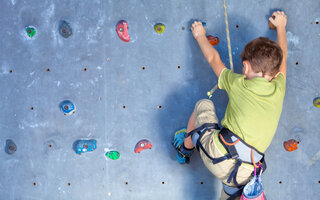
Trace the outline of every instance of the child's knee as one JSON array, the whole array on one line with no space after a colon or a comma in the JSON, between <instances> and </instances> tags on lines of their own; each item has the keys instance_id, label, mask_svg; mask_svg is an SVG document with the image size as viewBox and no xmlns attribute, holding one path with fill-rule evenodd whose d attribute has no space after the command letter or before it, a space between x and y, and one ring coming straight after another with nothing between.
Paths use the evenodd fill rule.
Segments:
<instances>
[{"instance_id":1,"label":"child's knee","mask_svg":"<svg viewBox=\"0 0 320 200\"><path fill-rule=\"evenodd\" d=\"M195 109L196 112L209 110L210 111L215 111L215 109L214 105L212 101L207 99L201 99L203 100L199 100L196 104Z\"/></svg>"}]
</instances>

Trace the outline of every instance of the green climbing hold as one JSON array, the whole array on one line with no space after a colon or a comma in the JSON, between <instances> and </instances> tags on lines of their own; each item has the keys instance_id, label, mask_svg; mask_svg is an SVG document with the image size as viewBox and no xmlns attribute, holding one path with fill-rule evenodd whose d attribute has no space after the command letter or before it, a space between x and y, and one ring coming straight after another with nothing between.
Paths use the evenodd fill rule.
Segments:
<instances>
[{"instance_id":1,"label":"green climbing hold","mask_svg":"<svg viewBox=\"0 0 320 200\"><path fill-rule=\"evenodd\" d=\"M158 34L162 34L165 30L165 25L161 23L156 23L158 24L154 25L154 29Z\"/></svg>"},{"instance_id":2,"label":"green climbing hold","mask_svg":"<svg viewBox=\"0 0 320 200\"><path fill-rule=\"evenodd\" d=\"M116 151L108 151L105 155L110 158L110 159L115 160L119 159L120 155L120 153Z\"/></svg>"},{"instance_id":3,"label":"green climbing hold","mask_svg":"<svg viewBox=\"0 0 320 200\"><path fill-rule=\"evenodd\" d=\"M34 27L30 26L28 26L27 28L26 26L26 31L28 36L31 38L36 34L36 29Z\"/></svg>"},{"instance_id":4,"label":"green climbing hold","mask_svg":"<svg viewBox=\"0 0 320 200\"><path fill-rule=\"evenodd\" d=\"M314 106L318 108L320 108L320 97L318 97L314 99L313 102Z\"/></svg>"}]
</instances>

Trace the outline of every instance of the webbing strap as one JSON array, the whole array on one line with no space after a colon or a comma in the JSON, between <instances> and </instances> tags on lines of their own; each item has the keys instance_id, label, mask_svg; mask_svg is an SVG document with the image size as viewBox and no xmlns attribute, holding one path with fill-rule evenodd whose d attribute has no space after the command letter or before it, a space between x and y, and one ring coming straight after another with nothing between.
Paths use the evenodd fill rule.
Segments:
<instances>
[{"instance_id":1,"label":"webbing strap","mask_svg":"<svg viewBox=\"0 0 320 200\"><path fill-rule=\"evenodd\" d=\"M193 135L194 133L198 133L201 137L207 130L209 130L213 129L220 130L220 126L219 128L218 124L214 123L206 123L201 126L195 129L190 132L185 134L185 138L186 138Z\"/></svg>"},{"instance_id":2,"label":"webbing strap","mask_svg":"<svg viewBox=\"0 0 320 200\"><path fill-rule=\"evenodd\" d=\"M227 200L233 200L238 197L242 195L244 186L243 186L239 189L240 190L230 196Z\"/></svg>"},{"instance_id":3,"label":"webbing strap","mask_svg":"<svg viewBox=\"0 0 320 200\"><path fill-rule=\"evenodd\" d=\"M235 160L237 161L235 165L235 168L234 169L229 176L228 180L226 181L229 183L231 183L232 178L233 180L233 181L237 188L238 186L239 188L241 187L238 183L236 179L236 178L238 171L239 168L242 163L243 162L239 159Z\"/></svg>"},{"instance_id":4,"label":"webbing strap","mask_svg":"<svg viewBox=\"0 0 320 200\"><path fill-rule=\"evenodd\" d=\"M239 158L239 154L238 154L236 149L234 145L227 145L222 141L221 140L220 136L219 139L221 143L225 148L231 156L234 160L235 159ZM225 131L223 135L221 133L221 135L224 139L225 141L229 143L233 143L233 142L231 138L231 133ZM225 130L227 129L222 129ZM223 137L226 136L228 137Z\"/></svg>"},{"instance_id":5,"label":"webbing strap","mask_svg":"<svg viewBox=\"0 0 320 200\"><path fill-rule=\"evenodd\" d=\"M231 155L229 154L226 155L218 158L212 158L207 152L201 143L199 139L197 142L197 147L198 145L201 149L209 159L211 159L213 164L215 164L219 163L223 161L231 158Z\"/></svg>"}]
</instances>

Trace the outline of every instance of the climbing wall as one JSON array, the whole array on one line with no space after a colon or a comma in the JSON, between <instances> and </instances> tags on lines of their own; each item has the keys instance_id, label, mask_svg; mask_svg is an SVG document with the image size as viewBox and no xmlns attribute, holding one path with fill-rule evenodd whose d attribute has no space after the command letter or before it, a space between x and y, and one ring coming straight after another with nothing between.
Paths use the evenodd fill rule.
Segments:
<instances>
[{"instance_id":1,"label":"climbing wall","mask_svg":"<svg viewBox=\"0 0 320 200\"><path fill-rule=\"evenodd\" d=\"M229 62L224 16L223 1L204 1L180 0L173 1L145 0L116 1L106 0L70 1L0 0L1 47L0 52L0 177L0 200L84 199L113 200L130 199L219 199L222 184L205 168L196 152L189 165L178 165L171 140L175 131L185 126L196 102L207 97L206 93L217 83L217 79L204 58L189 29L192 19L198 19L206 23L207 33L219 37L220 41L216 47L227 67ZM267 20L274 9L282 9L287 13L288 65L287 88L282 116L274 139L266 154L268 169L262 177L268 199L316 199L320 190L320 139L319 108L313 105L313 100L320 95L319 87L320 5L318 0L290 1L247 1L227 1L232 52L235 71L241 72L240 54L245 44L256 37L266 36L276 40L276 33L268 28ZM226 92L218 90L213 95L212 99L216 106L219 119L223 118L228 99ZM78 155L76 140L91 139L96 141L96 150ZM116 27L119 20L127 20L130 42L123 41L117 36ZM142 138L152 142L152 148L135 153L135 146ZM291 152L285 150L283 142L291 139L298 141L298 149ZM72 35L68 35L69 29L61 31L61 20L66 21L72 30ZM164 33L158 33L153 29L156 23L162 23L165 27ZM77 110L72 115L72 104L60 106L63 100L70 100ZM116 150L120 155L114 154L114 161L104 154ZM13 141L11 149L6 149L7 140ZM26 27L33 28L31 33L27 33ZM88 149L95 148L94 144L90 142ZM71 109L71 115L62 113Z\"/></svg>"}]
</instances>

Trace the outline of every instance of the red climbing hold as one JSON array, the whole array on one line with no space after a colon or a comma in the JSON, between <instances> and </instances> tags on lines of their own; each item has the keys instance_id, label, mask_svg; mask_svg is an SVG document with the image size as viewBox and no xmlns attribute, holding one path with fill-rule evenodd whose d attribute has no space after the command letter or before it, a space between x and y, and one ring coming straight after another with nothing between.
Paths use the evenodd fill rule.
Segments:
<instances>
[{"instance_id":1,"label":"red climbing hold","mask_svg":"<svg viewBox=\"0 0 320 200\"><path fill-rule=\"evenodd\" d=\"M122 20L118 22L116 29L118 35L121 40L125 42L129 42L130 41L130 37L128 33L128 23L124 20Z\"/></svg>"},{"instance_id":2,"label":"red climbing hold","mask_svg":"<svg viewBox=\"0 0 320 200\"><path fill-rule=\"evenodd\" d=\"M139 153L143 150L147 149L151 149L152 147L152 143L149 141L145 139L142 139L144 140L140 140L137 144L136 143L135 150L134 149L135 153Z\"/></svg>"},{"instance_id":3,"label":"red climbing hold","mask_svg":"<svg viewBox=\"0 0 320 200\"><path fill-rule=\"evenodd\" d=\"M213 37L212 35L208 35L207 38L209 41L209 42L212 46L216 46L219 42L219 38L217 37Z\"/></svg>"},{"instance_id":4,"label":"red climbing hold","mask_svg":"<svg viewBox=\"0 0 320 200\"><path fill-rule=\"evenodd\" d=\"M299 143L300 142L293 139L289 139L291 140L286 141L283 143L285 150L290 152L296 150L297 150L298 147L297 146Z\"/></svg>"}]
</instances>

